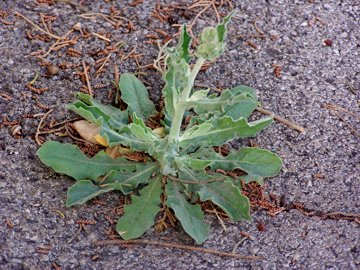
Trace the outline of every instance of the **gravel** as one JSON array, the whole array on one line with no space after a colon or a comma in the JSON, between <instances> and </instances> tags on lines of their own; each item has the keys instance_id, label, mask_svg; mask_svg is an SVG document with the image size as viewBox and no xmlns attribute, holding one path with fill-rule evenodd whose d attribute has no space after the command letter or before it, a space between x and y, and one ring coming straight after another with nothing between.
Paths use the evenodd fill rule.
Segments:
<instances>
[{"instance_id":1,"label":"gravel","mask_svg":"<svg viewBox=\"0 0 360 270\"><path fill-rule=\"evenodd\" d=\"M55 109L46 121L54 120L61 121L75 116L65 110L64 105L74 100L74 95L83 84L73 69L60 69L57 74L48 75L46 67L39 65L40 60L29 54L40 49L47 50L53 42L26 39L26 31L34 29L10 11L15 10L40 25L39 12L59 16L51 25L54 33L63 34L79 21L89 32L110 33L112 42L125 41L124 54L129 53L137 43L137 53L144 53L141 65L150 64L157 55L157 46L145 43L147 34L155 34L153 29L160 28L174 35L176 31L168 22L162 23L150 16L156 1L148 1L135 7L129 7L125 1L84 1L80 8L58 1L51 5L36 5L37 1L0 1L0 9L9 11L10 15L1 19L15 23L10 25L0 21L0 94L0 113L10 121L18 121L21 133L14 136L12 128L3 121L0 131L0 252L0 269L54 269L56 265L64 269L173 269L360 269L359 223L353 221L325 219L307 216L295 209L282 212L273 218L264 211L253 211L254 223L226 223L226 233L215 217L206 217L212 228L210 238L202 246L230 252L242 238L239 231L244 231L253 236L240 244L234 251L239 254L264 256L263 260L250 261L231 259L208 254L149 246L134 246L129 248L117 246L95 247L92 242L108 238L107 231L111 226L103 213L109 213L119 202L119 194L111 193L100 196L106 206L90 202L82 206L65 208L66 191L73 181L54 172L40 163L35 154L37 147L34 137L40 118L25 118L23 114L37 114L46 112L37 101ZM337 211L360 214L360 153L359 149L360 51L360 4L354 0L335 1L245 0L234 1L239 12L230 26L228 47L224 55L199 76L197 82L223 88L244 84L257 89L260 101L265 108L304 127L306 132L301 134L277 122L254 139L259 146L276 152L284 159L284 166L280 175L266 182L266 191L282 197L285 202L303 203L306 208L327 213ZM72 47L84 53L79 58L67 56L66 48L47 56L46 60L57 66L64 60L80 66L76 69L82 71L82 59L91 64L99 59L90 55L91 49L106 48L104 41L95 37L80 40ZM94 69L90 69L92 86L99 83L105 84L104 88L94 89L95 97L109 103L108 93L114 77L112 63L117 63L121 72L134 72L136 67L134 60L120 62L120 58L114 53L105 72L95 80ZM135 29L129 33L122 27L116 29L100 18L89 20L78 18L79 14L86 12L108 12L111 5L121 8L127 7L123 15L133 20ZM179 226L159 233L152 230L144 235L145 239L195 245ZM158 103L162 86L160 75L146 68L147 76L140 77L149 87L150 97ZM195 34L203 27L217 22L212 11L199 18L194 29ZM35 71L40 72L35 87L49 87L49 91L39 94L32 93L24 86L34 78ZM190 22L193 17L178 9L171 18L177 23ZM239 38L238 35L257 34L254 24L255 19L258 28L265 33L266 38ZM96 220L96 225L88 225L73 239L79 228L78 219ZM331 110L325 108L324 104L333 104L353 113L337 111L344 121ZM45 140L72 141L53 135L48 135ZM275 65L281 68L279 78L274 73ZM265 232L257 228L258 222L265 224ZM226 5L222 11L227 12Z\"/></svg>"}]
</instances>

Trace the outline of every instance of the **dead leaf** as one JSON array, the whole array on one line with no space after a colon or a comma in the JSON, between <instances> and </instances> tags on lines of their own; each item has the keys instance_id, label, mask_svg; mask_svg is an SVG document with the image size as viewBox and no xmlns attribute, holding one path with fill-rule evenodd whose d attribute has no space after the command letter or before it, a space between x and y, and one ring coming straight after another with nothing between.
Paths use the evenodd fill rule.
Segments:
<instances>
[{"instance_id":1,"label":"dead leaf","mask_svg":"<svg viewBox=\"0 0 360 270\"><path fill-rule=\"evenodd\" d=\"M107 147L105 151L110 157L111 157L115 159L126 154L128 154L132 152L129 148L122 147L121 145L115 145L117 146Z\"/></svg>"},{"instance_id":2,"label":"dead leaf","mask_svg":"<svg viewBox=\"0 0 360 270\"><path fill-rule=\"evenodd\" d=\"M106 147L108 144L104 137L103 137L99 134L100 132L100 127L97 126L85 120L80 120L73 123L73 127L83 139L92 143L102 145Z\"/></svg>"}]
</instances>

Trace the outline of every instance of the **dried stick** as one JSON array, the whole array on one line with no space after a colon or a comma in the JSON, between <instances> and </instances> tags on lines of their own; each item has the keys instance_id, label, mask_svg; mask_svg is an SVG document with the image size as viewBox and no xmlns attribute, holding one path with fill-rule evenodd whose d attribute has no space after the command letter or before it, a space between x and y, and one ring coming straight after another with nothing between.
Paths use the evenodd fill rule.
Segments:
<instances>
[{"instance_id":1,"label":"dried stick","mask_svg":"<svg viewBox=\"0 0 360 270\"><path fill-rule=\"evenodd\" d=\"M322 214L322 216L327 216L325 217L329 216L336 215L341 215L347 217L360 217L360 213L350 213L337 211L335 212L334 212Z\"/></svg>"},{"instance_id":2,"label":"dried stick","mask_svg":"<svg viewBox=\"0 0 360 270\"><path fill-rule=\"evenodd\" d=\"M107 42L111 43L111 40L95 32L92 32L91 34L99 38L100 39L101 39Z\"/></svg>"},{"instance_id":3,"label":"dried stick","mask_svg":"<svg viewBox=\"0 0 360 270\"><path fill-rule=\"evenodd\" d=\"M83 64L84 73L88 89L88 91L91 97L93 97L92 87L91 89L91 87L89 78L87 68L85 62L85 61L82 62Z\"/></svg>"},{"instance_id":4,"label":"dried stick","mask_svg":"<svg viewBox=\"0 0 360 270\"><path fill-rule=\"evenodd\" d=\"M96 77L96 80L100 75L100 73L103 68L106 64L107 62L110 58L112 54L112 52L110 52L108 56L107 56L105 60L101 66L96 72L97 73L98 73Z\"/></svg>"},{"instance_id":5,"label":"dried stick","mask_svg":"<svg viewBox=\"0 0 360 270\"><path fill-rule=\"evenodd\" d=\"M211 254L238 259L249 260L260 260L264 259L263 257L259 256L250 256L224 252L212 249L209 249L178 244L146 240L137 239L135 240L106 240L96 241L94 242L95 246L114 245L127 245L131 244L146 245L152 245L169 248L173 248L185 250L190 251L194 251L198 252Z\"/></svg>"},{"instance_id":6,"label":"dried stick","mask_svg":"<svg viewBox=\"0 0 360 270\"><path fill-rule=\"evenodd\" d=\"M40 27L25 16L16 11L15 10L14 14L20 17L26 21L26 22L30 24L38 30L48 35L53 38L57 39L61 39L61 37L60 37L49 32L48 32Z\"/></svg>"},{"instance_id":7,"label":"dried stick","mask_svg":"<svg viewBox=\"0 0 360 270\"><path fill-rule=\"evenodd\" d=\"M71 239L66 243L69 244L79 235L83 228L83 224L79 224L79 228L76 232L75 235L71 237Z\"/></svg>"},{"instance_id":8,"label":"dried stick","mask_svg":"<svg viewBox=\"0 0 360 270\"><path fill-rule=\"evenodd\" d=\"M302 127L292 122L277 115L276 115L269 111L259 107L257 107L256 110L263 114L268 115L272 115L274 119L290 127L291 128L296 130L300 132L301 133L305 132L305 129Z\"/></svg>"},{"instance_id":9,"label":"dried stick","mask_svg":"<svg viewBox=\"0 0 360 270\"><path fill-rule=\"evenodd\" d=\"M35 136L35 140L36 142L39 146L43 144L39 141L40 128L41 129L42 124L47 117L53 110L54 109L49 109L48 112L47 111L41 119L37 128L37 130Z\"/></svg>"},{"instance_id":10,"label":"dried stick","mask_svg":"<svg viewBox=\"0 0 360 270\"><path fill-rule=\"evenodd\" d=\"M261 18L259 17L257 17L254 22L254 24L253 22L256 32L260 33L259 34L259 35L264 36L265 34L262 30L261 31L257 25L257 21Z\"/></svg>"}]
</instances>

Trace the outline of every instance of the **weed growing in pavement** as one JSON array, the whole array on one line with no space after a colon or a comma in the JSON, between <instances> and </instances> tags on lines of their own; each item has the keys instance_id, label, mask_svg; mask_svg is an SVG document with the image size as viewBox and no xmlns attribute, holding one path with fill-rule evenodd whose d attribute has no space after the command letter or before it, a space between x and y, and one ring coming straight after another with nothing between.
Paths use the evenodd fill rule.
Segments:
<instances>
[{"instance_id":1,"label":"weed growing in pavement","mask_svg":"<svg viewBox=\"0 0 360 270\"><path fill-rule=\"evenodd\" d=\"M209 225L203 221L204 216L199 203L206 201L211 201L224 211L231 221L247 220L251 221L249 199L241 193L241 183L257 182L261 184L264 178L277 175L281 169L282 161L275 153L255 147L242 147L238 150L232 150L225 157L213 149L235 138L252 137L272 123L271 117L250 122L246 121L258 105L254 90L244 85L225 90L220 94L211 94L209 89L193 91L195 78L206 60L213 61L224 52L227 26L233 14L231 14L215 27L207 27L202 31L195 55L197 59L192 68L189 63L192 57L188 51L192 39L183 25L178 45L167 50L163 95L165 103L161 128L152 129L145 125L146 120L157 113L145 87L133 74L123 74L120 79L121 100L128 105L126 110L121 110L112 106L102 104L88 95L79 93L78 100L68 106L68 108L83 117L91 128L90 139L116 152L118 156L125 153L145 153L148 157L145 162L137 162L122 156L115 158L103 150L90 159L75 146L52 141L45 143L37 152L42 162L56 171L70 176L76 180L75 184L68 189L67 206L81 204L105 192L117 190L126 195L131 194L131 204L125 206L125 213L118 221L116 230L124 240L138 238L154 225L156 216L159 212L162 201L172 210L186 232L198 243L204 242L209 236ZM221 171L232 171L237 169L244 173L237 179L217 172ZM184 121L187 114L192 116L189 121Z\"/></svg>"}]
</instances>

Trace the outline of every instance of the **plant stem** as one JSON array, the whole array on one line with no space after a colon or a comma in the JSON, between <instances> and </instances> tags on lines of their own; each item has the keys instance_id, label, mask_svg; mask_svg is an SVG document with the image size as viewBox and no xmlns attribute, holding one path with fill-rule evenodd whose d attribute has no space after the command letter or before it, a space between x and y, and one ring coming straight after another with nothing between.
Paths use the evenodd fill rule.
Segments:
<instances>
[{"instance_id":1,"label":"plant stem","mask_svg":"<svg viewBox=\"0 0 360 270\"><path fill-rule=\"evenodd\" d=\"M205 59L201 57L199 57L192 70L190 75L188 85L183 91L181 95L179 100L178 105L175 109L175 113L170 131L169 136L170 141L174 141L177 142L179 138L180 131L183 118L186 107L183 103L184 102L188 99L194 84L195 79L202 66L205 61Z\"/></svg>"}]
</instances>

